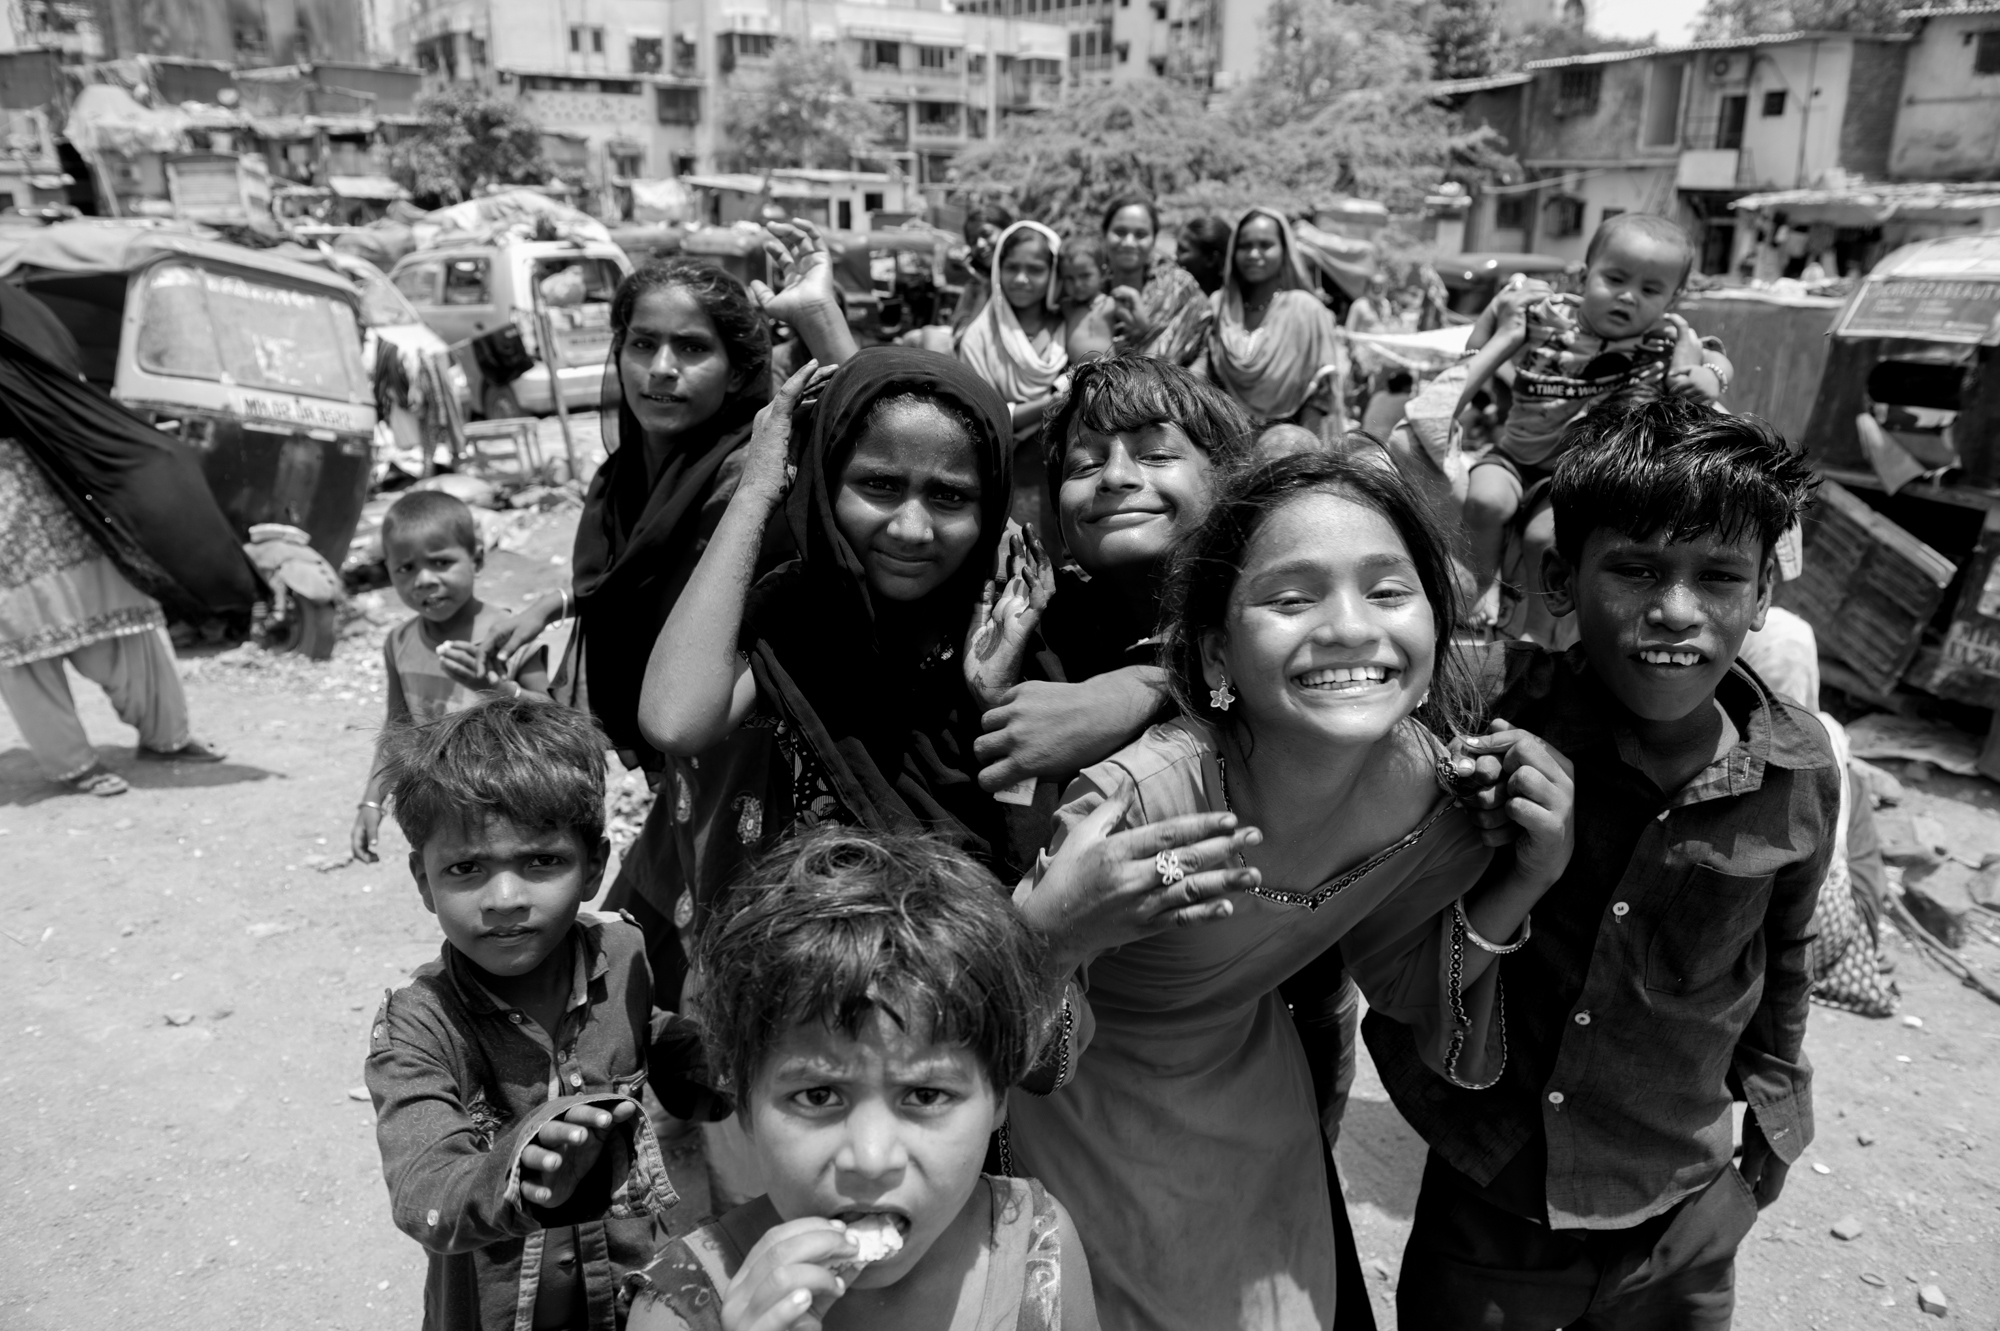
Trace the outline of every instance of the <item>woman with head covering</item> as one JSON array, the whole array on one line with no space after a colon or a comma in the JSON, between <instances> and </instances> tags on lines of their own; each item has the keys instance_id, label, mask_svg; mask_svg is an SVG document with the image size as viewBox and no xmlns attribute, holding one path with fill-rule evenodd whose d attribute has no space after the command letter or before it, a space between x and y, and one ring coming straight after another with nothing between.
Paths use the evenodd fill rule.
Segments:
<instances>
[{"instance_id":1,"label":"woman with head covering","mask_svg":"<svg viewBox=\"0 0 2000 1331\"><path fill-rule=\"evenodd\" d=\"M1229 241L1233 230L1229 224L1211 215L1192 219L1181 226L1177 238L1177 263L1193 276L1205 295L1211 295L1222 287L1226 275Z\"/></svg>"},{"instance_id":2,"label":"woman with head covering","mask_svg":"<svg viewBox=\"0 0 2000 1331\"><path fill-rule=\"evenodd\" d=\"M789 380L758 421L739 486L652 651L637 718L649 741L668 754L697 756L741 729L766 730L775 740L778 757L771 778L735 791L736 839L745 849L771 841L797 826L831 819L889 829L925 828L994 863L1006 856L1002 808L977 786L974 747L980 714L961 653L1006 524L1013 446L1006 405L992 387L956 360L922 350L880 346L861 351L827 379L817 401L800 406L811 365ZM799 554L753 584L765 527L781 509Z\"/></svg>"},{"instance_id":3,"label":"woman with head covering","mask_svg":"<svg viewBox=\"0 0 2000 1331\"><path fill-rule=\"evenodd\" d=\"M1212 299L1216 317L1208 335L1209 377L1237 399L1260 424L1293 423L1316 429L1330 416L1336 429L1340 426L1338 392L1345 375L1345 354L1334 316L1318 298L1282 213L1254 207L1237 223L1230 246L1230 271L1223 287Z\"/></svg>"},{"instance_id":4,"label":"woman with head covering","mask_svg":"<svg viewBox=\"0 0 2000 1331\"><path fill-rule=\"evenodd\" d=\"M1130 195L1113 200L1104 214L1103 233L1111 271L1112 294L1119 307L1116 327L1118 349L1155 356L1183 366L1192 364L1201 354L1211 310L1199 281L1180 264L1153 251L1160 227L1156 206L1144 196Z\"/></svg>"},{"instance_id":5,"label":"woman with head covering","mask_svg":"<svg viewBox=\"0 0 2000 1331\"><path fill-rule=\"evenodd\" d=\"M982 315L968 326L958 348L959 357L1008 402L1015 438L1024 442L1033 436L1069 367L1057 264L1062 242L1055 232L1039 223L1024 220L1007 228L996 243L990 277L995 298L989 300Z\"/></svg>"},{"instance_id":6,"label":"woman with head covering","mask_svg":"<svg viewBox=\"0 0 2000 1331\"><path fill-rule=\"evenodd\" d=\"M852 353L853 344L832 285L830 260L811 231L778 224L772 256L788 273L782 294L756 283L755 294L713 265L681 257L648 266L626 278L614 294L602 416L608 456L591 481L575 540L572 590L547 594L493 631L484 647L504 659L570 613L580 620L556 682L558 697L591 711L628 764L659 774L659 797L639 838L627 854L606 901L632 911L645 929L659 991L676 995L684 966L675 931L676 905L693 869L693 848L717 816L718 780L738 765L762 761L754 744L707 756L701 768L669 759L647 743L636 719L645 660L740 477L752 419L771 396L768 315L794 327L813 353L831 363Z\"/></svg>"}]
</instances>

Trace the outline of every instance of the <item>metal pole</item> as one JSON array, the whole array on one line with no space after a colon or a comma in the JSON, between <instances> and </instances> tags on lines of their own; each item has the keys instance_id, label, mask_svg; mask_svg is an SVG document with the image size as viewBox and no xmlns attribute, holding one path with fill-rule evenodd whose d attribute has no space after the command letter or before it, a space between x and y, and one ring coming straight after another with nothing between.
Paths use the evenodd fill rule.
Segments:
<instances>
[{"instance_id":1,"label":"metal pole","mask_svg":"<svg viewBox=\"0 0 2000 1331\"><path fill-rule=\"evenodd\" d=\"M552 322L543 299L539 276L531 276L533 300L544 364L548 372L552 395L562 431L571 481L581 480L579 458L560 378Z\"/></svg>"}]
</instances>

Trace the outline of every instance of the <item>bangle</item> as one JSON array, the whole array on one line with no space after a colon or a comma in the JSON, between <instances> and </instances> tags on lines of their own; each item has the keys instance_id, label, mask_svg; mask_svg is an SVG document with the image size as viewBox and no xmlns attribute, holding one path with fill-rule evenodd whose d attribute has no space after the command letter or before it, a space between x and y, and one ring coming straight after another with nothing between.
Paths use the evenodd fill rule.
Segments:
<instances>
[{"instance_id":1,"label":"bangle","mask_svg":"<svg viewBox=\"0 0 2000 1331\"><path fill-rule=\"evenodd\" d=\"M1531 917L1524 915L1518 935L1511 944L1497 945L1485 939L1472 925L1465 910L1463 896L1453 902L1458 921L1470 942L1479 949L1494 955L1506 955L1520 950L1531 938Z\"/></svg>"},{"instance_id":2,"label":"bangle","mask_svg":"<svg viewBox=\"0 0 2000 1331\"><path fill-rule=\"evenodd\" d=\"M561 598L561 607L557 622L568 619L571 614L571 592L567 589L559 589L559 594Z\"/></svg>"},{"instance_id":3,"label":"bangle","mask_svg":"<svg viewBox=\"0 0 2000 1331\"><path fill-rule=\"evenodd\" d=\"M384 804L375 801L363 800L358 803L357 808L372 809L378 812L384 812Z\"/></svg>"}]
</instances>

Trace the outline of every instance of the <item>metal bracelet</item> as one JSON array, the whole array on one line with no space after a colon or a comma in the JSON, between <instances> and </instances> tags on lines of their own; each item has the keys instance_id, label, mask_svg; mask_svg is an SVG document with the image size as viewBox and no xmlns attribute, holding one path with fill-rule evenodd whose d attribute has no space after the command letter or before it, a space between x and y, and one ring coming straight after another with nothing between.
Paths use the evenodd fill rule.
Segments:
<instances>
[{"instance_id":1,"label":"metal bracelet","mask_svg":"<svg viewBox=\"0 0 2000 1331\"><path fill-rule=\"evenodd\" d=\"M384 812L384 805L379 802L366 800L358 802L357 808L375 809L378 812Z\"/></svg>"},{"instance_id":2,"label":"metal bracelet","mask_svg":"<svg viewBox=\"0 0 2000 1331\"><path fill-rule=\"evenodd\" d=\"M1487 940L1473 927L1465 910L1463 897L1455 899L1454 906L1458 920L1467 938L1475 947L1494 955L1506 955L1520 950L1531 938L1531 917L1524 916L1517 938L1511 944L1497 945Z\"/></svg>"}]
</instances>

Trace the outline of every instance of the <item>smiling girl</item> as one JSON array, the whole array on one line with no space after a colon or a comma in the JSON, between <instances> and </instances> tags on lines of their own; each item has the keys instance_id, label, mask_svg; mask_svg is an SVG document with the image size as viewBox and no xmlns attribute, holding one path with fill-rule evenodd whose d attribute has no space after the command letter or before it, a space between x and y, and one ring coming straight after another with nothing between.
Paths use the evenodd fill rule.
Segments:
<instances>
[{"instance_id":1,"label":"smiling girl","mask_svg":"<svg viewBox=\"0 0 2000 1331\"><path fill-rule=\"evenodd\" d=\"M1017 442L1032 438L1059 389L1058 383L1069 366L1060 305L1057 263L1062 244L1055 232L1037 222L1019 222L1004 230L995 247L990 279L996 294L980 317L967 328L958 350L959 357L1002 395L1009 407Z\"/></svg>"},{"instance_id":2,"label":"smiling girl","mask_svg":"<svg viewBox=\"0 0 2000 1331\"><path fill-rule=\"evenodd\" d=\"M828 820L879 827L926 826L979 856L1005 856L1004 822L998 805L975 784L972 751L979 713L966 681L963 644L1005 525L1012 447L1005 406L991 388L957 362L933 352L884 347L864 350L826 380L818 399L792 415L807 386L807 369L792 377L757 423L739 487L653 648L640 701L639 722L651 742L670 755L697 756L749 723L775 736L781 761L728 794L740 842L764 845L796 825ZM781 506L800 555L752 586L765 527Z\"/></svg>"},{"instance_id":3,"label":"smiling girl","mask_svg":"<svg viewBox=\"0 0 2000 1331\"><path fill-rule=\"evenodd\" d=\"M1050 1096L1012 1098L1012 1152L1079 1216L1107 1328L1297 1331L1332 1326L1336 1299L1331 1201L1310 1074L1278 985L1336 943L1373 1008L1414 1027L1431 1069L1458 1085L1490 1085L1505 1059L1493 958L1527 929L1527 911L1568 861L1570 787L1561 764L1538 740L1512 732L1467 741L1467 751L1504 753L1505 812L1484 829L1438 783L1444 750L1433 728L1455 731L1469 695L1449 649L1454 591L1445 541L1397 477L1334 455L1298 455L1263 466L1233 483L1174 556L1165 659L1183 714L1083 774L1068 794L1052 856L1016 895L1026 916L1052 934L1059 969L1077 976L1068 990L1066 1084Z\"/></svg>"}]
</instances>

